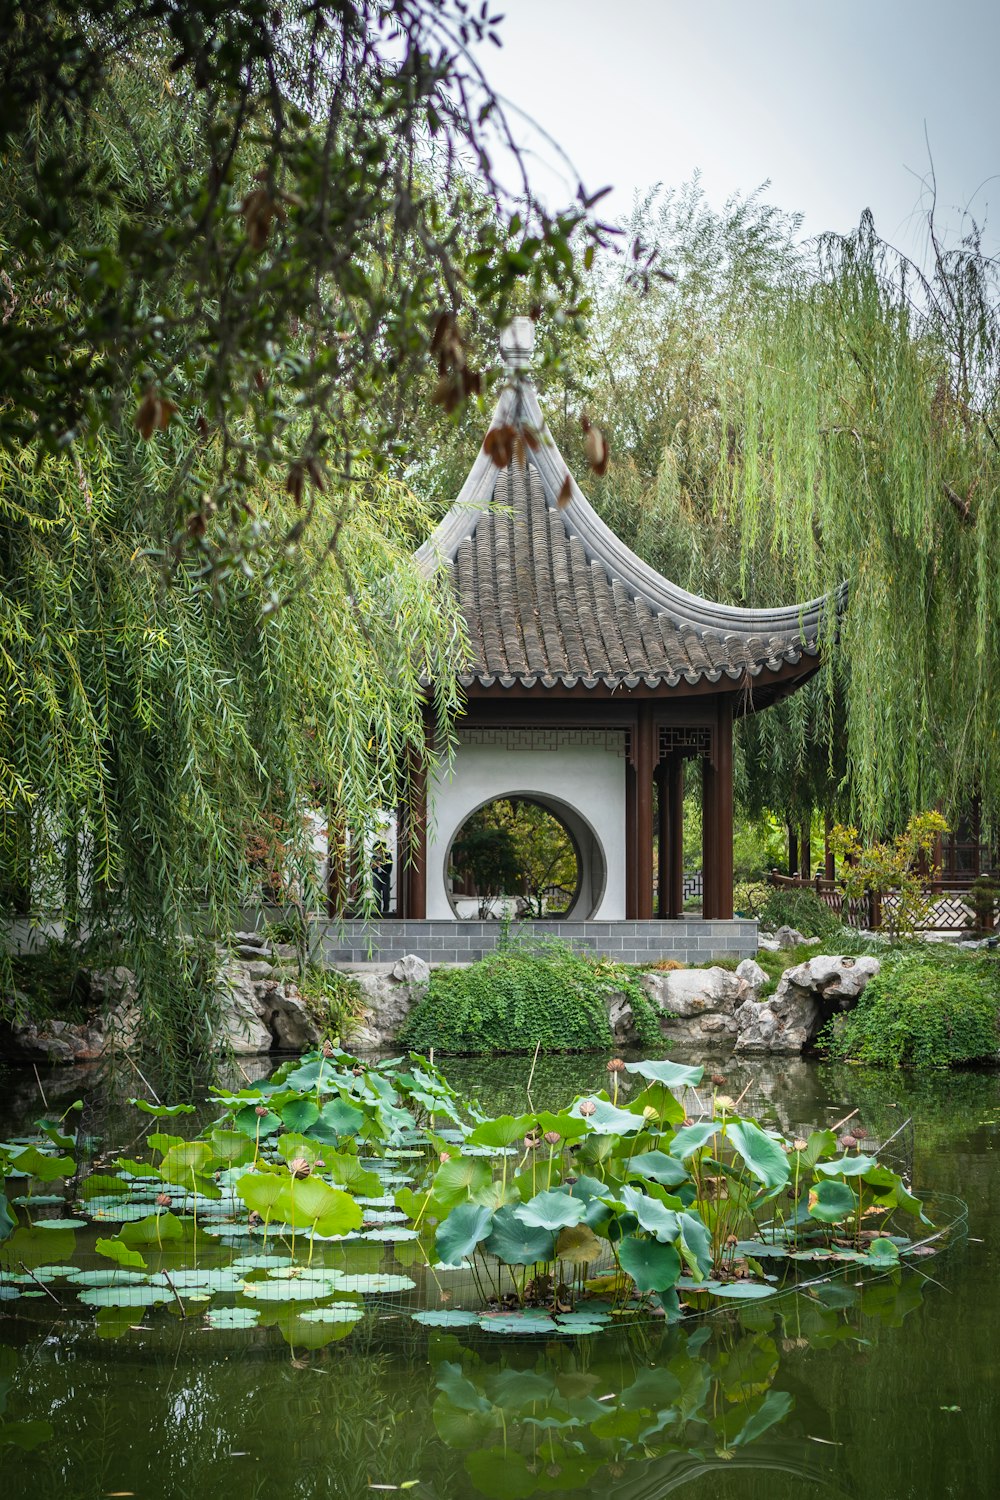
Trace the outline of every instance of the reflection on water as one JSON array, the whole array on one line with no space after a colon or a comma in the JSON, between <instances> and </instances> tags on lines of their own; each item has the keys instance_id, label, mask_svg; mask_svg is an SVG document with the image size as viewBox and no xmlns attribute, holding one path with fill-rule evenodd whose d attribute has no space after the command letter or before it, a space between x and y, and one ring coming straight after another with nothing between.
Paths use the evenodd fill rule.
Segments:
<instances>
[{"instance_id":1,"label":"reflection on water","mask_svg":"<svg viewBox=\"0 0 1000 1500\"><path fill-rule=\"evenodd\" d=\"M475 1330L423 1331L390 1314L340 1339L327 1325L303 1338L301 1326L208 1332L170 1309L144 1325L81 1326L39 1293L29 1303L0 1309L0 1440L5 1498L98 1495L249 1497L377 1496L384 1485L429 1500L562 1494L650 1499L671 1494L761 1500L806 1495L907 1498L992 1495L1000 1477L995 1401L1000 1379L995 1321L1000 1310L997 1250L974 1240L969 1246L861 1289L844 1280L677 1328L651 1323L578 1339L492 1340ZM889 1079L798 1062L731 1068L736 1088L752 1083L762 1115L787 1128L859 1108L872 1122L915 1114L916 1183L967 1199L973 1238L988 1234L1000 1219L994 1159L1000 1092L993 1074L929 1080ZM489 1111L520 1106L527 1074L523 1058L488 1065L466 1060L448 1067L458 1085L475 1088ZM541 1059L531 1089L538 1106L601 1081L604 1058ZM136 1122L116 1104L115 1090L88 1080L86 1128L125 1143ZM34 1084L21 1076L6 1091L6 1132L39 1113ZM79 1079L45 1080L56 1100L80 1093Z\"/></svg>"}]
</instances>

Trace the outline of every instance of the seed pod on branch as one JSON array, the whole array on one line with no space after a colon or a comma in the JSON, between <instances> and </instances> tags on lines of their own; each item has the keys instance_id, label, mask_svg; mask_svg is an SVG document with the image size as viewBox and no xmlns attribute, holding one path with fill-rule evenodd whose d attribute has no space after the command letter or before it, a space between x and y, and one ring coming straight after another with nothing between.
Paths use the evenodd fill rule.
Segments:
<instances>
[{"instance_id":1,"label":"seed pod on branch","mask_svg":"<svg viewBox=\"0 0 1000 1500\"><path fill-rule=\"evenodd\" d=\"M134 423L144 441L148 441L155 430L166 430L172 416L177 412L178 408L175 403L160 395L156 387L151 385L145 392L136 413Z\"/></svg>"}]
</instances>

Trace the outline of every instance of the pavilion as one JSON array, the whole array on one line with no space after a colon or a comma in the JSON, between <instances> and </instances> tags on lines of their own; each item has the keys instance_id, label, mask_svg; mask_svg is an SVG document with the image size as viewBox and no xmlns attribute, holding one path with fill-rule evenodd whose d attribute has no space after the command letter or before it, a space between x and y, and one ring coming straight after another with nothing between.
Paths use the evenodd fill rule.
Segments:
<instances>
[{"instance_id":1,"label":"pavilion","mask_svg":"<svg viewBox=\"0 0 1000 1500\"><path fill-rule=\"evenodd\" d=\"M366 924L370 952L389 957L405 951L470 958L494 945L496 924L460 920L450 883L451 845L471 813L500 797L528 798L554 812L574 840L580 874L573 904L564 919L539 924L587 947L604 946L624 958L657 950L679 958L755 950L755 923L733 919L733 719L763 710L792 692L817 671L829 599L764 611L725 606L691 595L646 565L603 523L578 486L547 430L530 375L534 329L530 318L517 318L503 334L502 349L507 378L488 431L512 427L532 438L506 468L499 468L485 445L451 509L415 557L425 571L445 570L464 614L471 649L460 676L466 703L453 764L427 781L416 766L408 805L399 819L395 919ZM683 761L698 762L703 796L703 906L700 920L683 914ZM359 935L349 933L331 951L345 957Z\"/></svg>"}]
</instances>

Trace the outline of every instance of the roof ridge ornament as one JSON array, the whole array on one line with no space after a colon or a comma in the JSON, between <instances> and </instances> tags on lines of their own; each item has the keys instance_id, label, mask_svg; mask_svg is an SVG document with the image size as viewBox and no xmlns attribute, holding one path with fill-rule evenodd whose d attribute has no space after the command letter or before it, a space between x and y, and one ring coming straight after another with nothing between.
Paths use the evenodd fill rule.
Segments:
<instances>
[{"instance_id":1,"label":"roof ridge ornament","mask_svg":"<svg viewBox=\"0 0 1000 1500\"><path fill-rule=\"evenodd\" d=\"M529 369L532 363L535 339L534 320L527 316L519 316L512 319L500 333L500 352L506 372L512 376Z\"/></svg>"}]
</instances>

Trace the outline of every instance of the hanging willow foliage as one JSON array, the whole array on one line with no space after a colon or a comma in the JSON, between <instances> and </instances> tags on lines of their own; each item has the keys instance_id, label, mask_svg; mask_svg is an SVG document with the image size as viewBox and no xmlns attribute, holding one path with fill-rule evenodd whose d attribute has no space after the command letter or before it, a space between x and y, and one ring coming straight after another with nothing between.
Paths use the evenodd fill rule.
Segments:
<instances>
[{"instance_id":1,"label":"hanging willow foliage","mask_svg":"<svg viewBox=\"0 0 1000 1500\"><path fill-rule=\"evenodd\" d=\"M191 922L211 930L230 931L244 905L259 900L261 871L253 849L268 849L307 906L320 901L308 809L331 810L360 835L371 829L379 810L404 802L406 754L425 750L420 677L438 680L439 744L447 754L453 664L461 648L461 629L448 599L418 577L409 559L409 536L428 522L409 492L383 478L351 486L336 552L306 537L278 573L237 572L220 589L190 560L166 584L150 539L161 533L158 469L164 461L135 438L95 444L85 457L0 456L0 854L9 898L19 891L36 914L55 910L73 930L138 970L149 1019L160 1022L167 1051L184 1044L196 1016L204 1018L210 985L197 948L178 941ZM280 534L294 506L280 491L258 496L259 525ZM280 610L271 609L274 586L287 590Z\"/></svg>"},{"instance_id":2,"label":"hanging willow foliage","mask_svg":"<svg viewBox=\"0 0 1000 1500\"><path fill-rule=\"evenodd\" d=\"M847 580L851 591L838 638L827 640L823 673L786 703L742 723L738 738L738 784L747 810L770 809L797 823L816 806L875 830L903 825L910 813L940 803L951 817L978 790L988 810L1000 808L1000 742L998 738L1000 551L996 546L999 472L1000 306L997 262L986 254L976 229L952 252L941 247L931 222L932 269L923 275L879 239L868 215L854 236L800 243L798 221L752 196L710 210L696 182L674 193L652 194L638 205L628 232L653 245L676 280L639 296L621 265L605 267L587 345L575 360L577 385L548 394L559 441L569 455L578 443L571 416L584 402L601 414L615 459L607 478L593 485L595 501L610 524L659 570L697 592L728 602L762 607L810 598Z\"/></svg>"}]
</instances>

